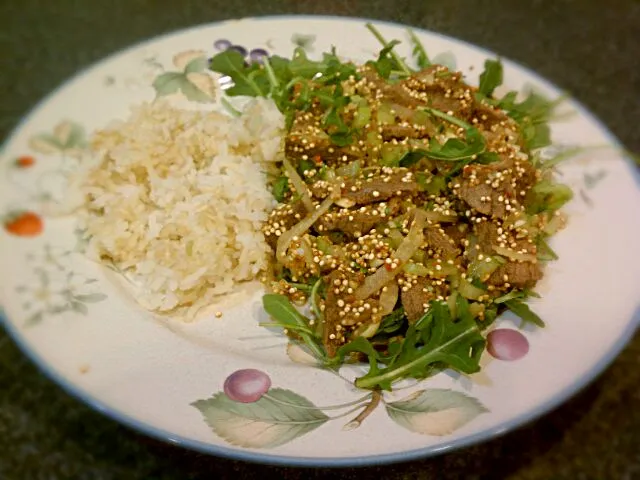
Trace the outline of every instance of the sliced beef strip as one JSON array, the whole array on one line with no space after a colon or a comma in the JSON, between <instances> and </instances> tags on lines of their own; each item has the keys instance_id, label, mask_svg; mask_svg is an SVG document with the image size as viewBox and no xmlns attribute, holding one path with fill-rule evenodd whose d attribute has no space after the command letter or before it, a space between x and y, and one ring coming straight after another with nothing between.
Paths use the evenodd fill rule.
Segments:
<instances>
[{"instance_id":1,"label":"sliced beef strip","mask_svg":"<svg viewBox=\"0 0 640 480\"><path fill-rule=\"evenodd\" d=\"M509 262L500 267L494 272L490 276L486 283L497 287L501 287L508 283L512 286L520 289L533 287L538 280L542 278L542 271L538 263L526 262Z\"/></svg>"},{"instance_id":2,"label":"sliced beef strip","mask_svg":"<svg viewBox=\"0 0 640 480\"><path fill-rule=\"evenodd\" d=\"M401 302L407 317L410 323L414 323L425 314L425 305L428 305L435 297L434 293L426 290L429 281L425 278L420 277L417 283L407 290L408 291L401 290Z\"/></svg>"},{"instance_id":3,"label":"sliced beef strip","mask_svg":"<svg viewBox=\"0 0 640 480\"><path fill-rule=\"evenodd\" d=\"M447 225L443 227L445 234L452 240L455 247L458 248L463 248L463 241L467 238L468 232L468 228L467 224L462 223L455 225Z\"/></svg>"},{"instance_id":4,"label":"sliced beef strip","mask_svg":"<svg viewBox=\"0 0 640 480\"><path fill-rule=\"evenodd\" d=\"M282 234L304 218L307 214L306 209L300 200L291 204L280 204L272 211L263 228L263 233L268 244L275 250L279 236L275 233L279 230Z\"/></svg>"},{"instance_id":5,"label":"sliced beef strip","mask_svg":"<svg viewBox=\"0 0 640 480\"><path fill-rule=\"evenodd\" d=\"M330 183L324 180L319 180L308 186L313 197L318 198L316 199L322 200L326 198L329 194L329 189L332 185Z\"/></svg>"},{"instance_id":6,"label":"sliced beef strip","mask_svg":"<svg viewBox=\"0 0 640 480\"><path fill-rule=\"evenodd\" d=\"M409 125L400 125L397 124L393 125L385 125L381 127L382 129L381 133L383 141L388 141L393 139L416 138L422 138L424 135L420 131Z\"/></svg>"},{"instance_id":7,"label":"sliced beef strip","mask_svg":"<svg viewBox=\"0 0 640 480\"><path fill-rule=\"evenodd\" d=\"M335 356L339 343L338 338L330 339L332 332L335 336L336 326L340 325L342 318L338 315L342 308L338 306L339 295L335 293L333 286L335 280L343 280L344 275L339 270L334 270L323 279L327 289L324 314L323 337L323 343L327 351L328 356L331 358Z\"/></svg>"},{"instance_id":8,"label":"sliced beef strip","mask_svg":"<svg viewBox=\"0 0 640 480\"><path fill-rule=\"evenodd\" d=\"M359 209L341 209L336 212L330 212L322 216L314 226L319 232L340 231L346 234L351 238L356 239L360 236L367 234L370 230L383 221L379 214L374 216L371 211L378 206L370 205L363 212ZM401 208L401 200L397 198L393 198L385 205L386 214L386 218L392 217L398 214Z\"/></svg>"},{"instance_id":9,"label":"sliced beef strip","mask_svg":"<svg viewBox=\"0 0 640 480\"><path fill-rule=\"evenodd\" d=\"M474 228L481 251L487 254L491 254L493 251L493 245L497 245L498 231L498 226L489 221L484 221L475 225Z\"/></svg>"},{"instance_id":10,"label":"sliced beef strip","mask_svg":"<svg viewBox=\"0 0 640 480\"><path fill-rule=\"evenodd\" d=\"M453 240L449 237L441 227L435 225L427 227L424 231L425 237L425 243L434 250L442 253L445 258L453 257L457 256L460 252L456 247Z\"/></svg>"},{"instance_id":11,"label":"sliced beef strip","mask_svg":"<svg viewBox=\"0 0 640 480\"><path fill-rule=\"evenodd\" d=\"M537 281L542 277L542 271L538 263L509 261L495 270L486 281L487 285L492 285L498 287L502 287L505 283L509 283L512 287L521 288L529 288L534 286ZM485 221L476 225L475 230L478 240L478 244L484 254L493 254L493 246L498 244L498 228L493 222ZM515 240L516 245L515 250L525 249L535 252L535 250L526 238Z\"/></svg>"},{"instance_id":12,"label":"sliced beef strip","mask_svg":"<svg viewBox=\"0 0 640 480\"><path fill-rule=\"evenodd\" d=\"M399 172L388 175L379 176L371 180L362 179L346 181L342 193L342 199L351 201L356 205L365 205L386 200L398 195L398 191L402 195L419 193L419 184L411 177L409 181L404 181L407 172Z\"/></svg>"},{"instance_id":13,"label":"sliced beef strip","mask_svg":"<svg viewBox=\"0 0 640 480\"><path fill-rule=\"evenodd\" d=\"M361 283L364 277L361 275L346 273L340 270L335 270L323 278L327 291L325 302L323 332L323 343L330 358L334 357L339 346L343 343L341 339L344 331L349 329L356 328L359 322L365 324L371 320L373 308L378 308L378 301L375 299L367 299L365 302L369 304L369 308L365 309L356 316L355 313L357 309L351 308L349 312L346 312L344 306L340 307L337 303L341 300L350 305L354 300L348 296L343 292L336 293L336 287L333 282L337 280L341 282L346 280L353 289ZM345 311L344 316L340 316L341 311ZM360 302L355 305L357 307L364 302ZM330 338L333 334L334 338Z\"/></svg>"},{"instance_id":14,"label":"sliced beef strip","mask_svg":"<svg viewBox=\"0 0 640 480\"><path fill-rule=\"evenodd\" d=\"M519 204L524 197L520 192L527 192L536 181L536 172L533 166L525 161L519 161L504 157L501 161L485 165L472 165L465 167L460 178L460 188L453 189L461 199L482 214L500 218L506 217L509 212L506 208L507 204L505 200L509 200L512 207ZM515 182L515 187L511 184Z\"/></svg>"},{"instance_id":15,"label":"sliced beef strip","mask_svg":"<svg viewBox=\"0 0 640 480\"><path fill-rule=\"evenodd\" d=\"M496 224L490 221L483 221L475 225L474 230L476 234L481 251L487 254L493 254L493 246L496 246L500 244L499 240L498 227ZM529 253L536 254L536 248L533 244L529 242L528 238L514 238L512 234L510 234L506 243L508 246L516 251L525 250ZM515 242L515 246L511 245Z\"/></svg>"},{"instance_id":16,"label":"sliced beef strip","mask_svg":"<svg viewBox=\"0 0 640 480\"><path fill-rule=\"evenodd\" d=\"M346 215L339 215L330 213L325 215L318 220L315 225L316 229L322 233L332 231L340 231L346 234L349 238L355 239L367 233L377 225L380 221L380 217L364 212L354 211Z\"/></svg>"}]
</instances>

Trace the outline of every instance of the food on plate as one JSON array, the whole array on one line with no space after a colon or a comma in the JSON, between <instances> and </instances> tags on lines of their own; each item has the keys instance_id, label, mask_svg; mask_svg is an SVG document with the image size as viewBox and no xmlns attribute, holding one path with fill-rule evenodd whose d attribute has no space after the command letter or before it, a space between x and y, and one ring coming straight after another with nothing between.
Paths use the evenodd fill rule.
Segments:
<instances>
[{"instance_id":1,"label":"food on plate","mask_svg":"<svg viewBox=\"0 0 640 480\"><path fill-rule=\"evenodd\" d=\"M553 179L553 166L559 159L543 160L538 151L550 143L549 121L557 104L532 91L523 99L514 91L499 97L493 93L502 84L503 68L500 60L487 60L477 88L469 85L461 73L431 62L422 44L408 31L417 68L411 69L375 27L367 25L383 46L378 57L363 64L342 60L334 50L313 61L300 46L290 58L263 55L248 64L243 53L228 47L209 60L224 92L219 104L231 113L183 109L161 100L135 107L130 117L96 133L91 144L98 160L82 177L81 225L92 257L107 263L133 281L137 302L152 311L193 316L244 281L261 277L271 290L262 301L273 322L325 367L336 368L346 362L368 361L371 369L355 382L360 388L389 389L399 380L425 377L447 367L469 374L479 371L479 359L486 346L485 332L499 314L508 309L525 321L542 327L544 323L525 303L544 274L544 263L557 257L546 242L565 222L559 210L572 196L571 190ZM264 378L245 372L227 386L241 397L261 394L268 386ZM253 97L241 109L231 100L235 97ZM253 377L256 392L243 389Z\"/></svg>"},{"instance_id":2,"label":"food on plate","mask_svg":"<svg viewBox=\"0 0 640 480\"><path fill-rule=\"evenodd\" d=\"M558 209L572 197L571 189L554 181L552 163L542 161L537 151L551 142L548 123L557 104L533 92L521 100L514 91L498 98L493 92L502 83L503 71L499 60L487 60L477 88L469 85L460 73L432 63L416 36L409 32L417 68L412 70L394 51L397 41L387 42L373 26L367 26L384 46L377 58L360 65L342 59L333 51L324 54L321 60L310 60L299 47L291 59L273 56L248 65L238 53L228 49L212 58L211 69L225 77L226 96L270 97L285 117L286 133L280 173L270 183L277 204L263 226L264 238L272 249L273 277L269 283L273 292L264 296L263 305L277 326L310 351L323 366L336 367L345 362L369 360L370 370L355 382L361 388L388 389L398 380L425 377L445 367L469 374L479 370L479 359L487 344L483 333L499 314L508 309L526 321L542 326L544 322L524 304L543 275L545 262L556 258L546 240L564 225ZM297 306L308 304L311 314L305 316Z\"/></svg>"},{"instance_id":3,"label":"food on plate","mask_svg":"<svg viewBox=\"0 0 640 480\"><path fill-rule=\"evenodd\" d=\"M218 112L185 110L160 101L135 107L129 118L112 124L94 135L92 146L98 162L81 175L80 182L84 205L80 212L81 227L89 242L88 253L92 258L107 263L130 278L136 287L135 298L145 308L158 312L178 313L190 318L220 295L232 292L239 282L253 279L268 267L267 244L259 229L276 203L267 186L267 177L279 155L283 117L270 100L255 99L246 106L242 117L234 118Z\"/></svg>"}]
</instances>

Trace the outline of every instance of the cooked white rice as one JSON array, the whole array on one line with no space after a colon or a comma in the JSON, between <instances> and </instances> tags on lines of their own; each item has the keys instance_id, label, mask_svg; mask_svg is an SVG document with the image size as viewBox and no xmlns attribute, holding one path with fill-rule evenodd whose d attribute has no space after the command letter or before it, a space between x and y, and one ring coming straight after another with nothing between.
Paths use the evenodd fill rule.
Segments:
<instances>
[{"instance_id":1,"label":"cooked white rice","mask_svg":"<svg viewBox=\"0 0 640 480\"><path fill-rule=\"evenodd\" d=\"M180 311L190 318L241 282L253 279L267 267L267 246L259 228L276 202L267 188L267 172L279 158L284 119L270 100L258 99L248 104L240 118L234 118L220 113L182 110L161 102L136 107L127 121L115 123L95 135L92 146L102 161L83 178L82 192L85 200L81 221L89 242L88 253L95 258L108 262L126 274L139 289L134 296L144 308L160 312Z\"/></svg>"}]
</instances>

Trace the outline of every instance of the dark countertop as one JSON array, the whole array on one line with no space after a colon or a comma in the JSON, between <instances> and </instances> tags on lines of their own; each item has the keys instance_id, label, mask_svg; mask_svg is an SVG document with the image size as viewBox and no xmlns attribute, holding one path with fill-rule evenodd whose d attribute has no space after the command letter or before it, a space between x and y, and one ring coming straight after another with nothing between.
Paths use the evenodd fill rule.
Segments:
<instances>
[{"instance_id":1,"label":"dark countertop","mask_svg":"<svg viewBox=\"0 0 640 480\"><path fill-rule=\"evenodd\" d=\"M633 0L532 0L523 3L512 0L431 0L427 1L335 0L325 2L306 0L169 1L165 0L54 0L0 1L0 139L4 139L28 110L77 70L117 50L151 36L196 24L237 17L291 13L361 16L406 23L454 36L483 46L530 67L568 91L594 111L631 150L640 151L640 61L640 2ZM152 479L273 478L444 479L640 479L640 337L638 333L621 355L597 381L560 408L537 421L496 440L436 458L389 466L336 470L269 467L201 455L156 442L116 424L73 399L37 371L0 330L0 480L73 479Z\"/></svg>"}]
</instances>

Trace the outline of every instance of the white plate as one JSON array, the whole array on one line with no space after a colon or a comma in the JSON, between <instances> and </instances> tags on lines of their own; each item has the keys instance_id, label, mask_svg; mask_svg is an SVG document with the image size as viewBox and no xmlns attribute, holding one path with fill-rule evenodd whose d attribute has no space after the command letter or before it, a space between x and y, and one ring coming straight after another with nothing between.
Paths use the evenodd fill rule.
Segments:
<instances>
[{"instance_id":1,"label":"white plate","mask_svg":"<svg viewBox=\"0 0 640 480\"><path fill-rule=\"evenodd\" d=\"M256 325L261 317L260 286L249 286L242 304L222 306L223 318L209 317L190 325L159 321L131 302L108 271L86 260L77 250L73 219L48 217L64 190L64 173L77 167L85 147L83 135L127 114L130 104L154 99L153 79L164 71L179 71L172 58L179 52L201 49L212 56L216 39L228 39L249 49L262 48L288 57L297 34L306 34L311 55L328 50L334 41L342 56L365 60L381 48L358 19L312 17L283 17L232 21L190 29L146 42L109 58L77 76L45 100L16 130L2 152L1 215L12 212L32 211L45 220L43 232L30 238L14 234L30 226L27 218L0 233L1 304L6 312L5 326L26 354L60 385L100 411L147 434L205 452L258 461L303 465L367 464L410 459L485 440L513 428L559 404L603 370L633 334L638 324L640 258L637 253L640 224L635 208L640 205L637 173L618 153L616 140L579 104L567 102L577 114L553 126L554 141L569 145L612 145L611 149L593 150L562 168L563 179L579 193L567 208L570 224L551 243L561 259L551 265L539 289L544 297L534 307L547 322L546 329L524 330L530 346L529 354L518 362L485 361L483 372L471 378L441 374L409 389L390 393L358 428L343 429L362 409L356 401L365 394L332 373L291 362L285 352L285 339ZM490 53L438 34L417 32L431 56L442 62L455 62L473 83ZM254 404L229 403L221 394L226 377L246 367L260 370L272 380L268 395ZM514 90L530 84L553 98L560 91L527 70L505 60L505 83ZM389 39L407 39L404 27L379 23L380 30ZM497 324L508 327L514 319L505 315ZM406 41L398 51L410 55ZM358 372L345 370L344 375L351 378Z\"/></svg>"}]
</instances>

